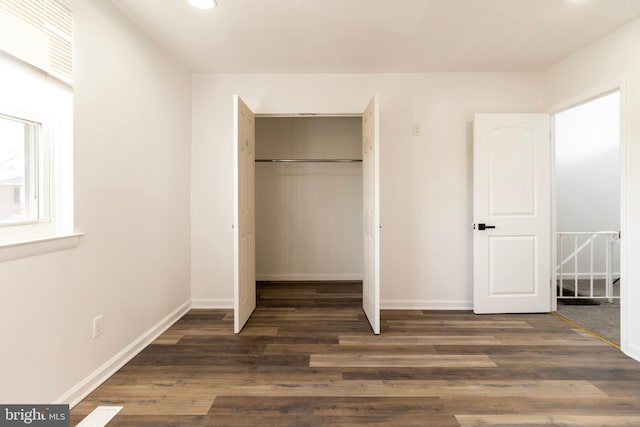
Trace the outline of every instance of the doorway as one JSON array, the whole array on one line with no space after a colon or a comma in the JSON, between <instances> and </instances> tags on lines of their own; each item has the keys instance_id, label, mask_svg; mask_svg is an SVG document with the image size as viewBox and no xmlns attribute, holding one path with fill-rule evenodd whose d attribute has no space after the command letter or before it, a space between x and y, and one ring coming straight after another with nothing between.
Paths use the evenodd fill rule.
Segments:
<instances>
[{"instance_id":1,"label":"doorway","mask_svg":"<svg viewBox=\"0 0 640 427\"><path fill-rule=\"evenodd\" d=\"M336 143L325 141L313 148L308 144L300 144L294 140L283 143L281 132L273 144L265 144L266 151L256 158L256 115L238 96L234 96L234 171L233 175L234 217L234 331L239 334L256 307L256 252L261 251L266 259L276 259L295 266L293 273L307 269L312 273L318 273L313 267L324 263L318 261L319 251L313 251L317 246L310 237L331 243L332 230L318 233L319 225L327 215L319 215L313 210L321 210L323 204L312 200L321 193L329 194L337 192L337 185L311 179L316 184L309 184L309 179L320 174L319 165L360 164L360 199L357 224L350 223L350 232L359 233L360 251L355 258L362 271L362 308L375 334L380 334L380 227L379 204L379 118L377 95L373 98L362 113L356 115L361 128L357 158L340 158L335 151L329 155L314 156L313 150L326 150ZM307 199L307 203L297 207L307 215L298 215L303 221L292 221L292 217L287 218L287 209L275 199L260 200L261 210L271 211L271 225L267 214L267 225L262 227L266 235L279 228L285 232L264 239L266 251L256 247L256 183L265 184L270 180L279 183L280 187L296 187L292 193ZM256 165L261 163L279 165L284 168L274 174L265 170L264 176L256 177ZM274 241L278 242L288 235L293 245L281 245L275 252L271 249ZM276 128L280 126L295 128L300 122L289 121L266 125ZM324 248L324 255L327 260L338 250ZM312 165L314 173L304 172L301 165ZM299 247L311 248L310 253L300 254ZM339 240L345 237L345 233L340 233L332 240ZM299 138L305 134L305 130L296 132ZM280 149L289 150L283 158ZM336 256L336 264L345 261ZM281 274L284 270L278 266L275 270ZM308 203L316 207L309 209ZM270 149L274 156L268 156Z\"/></svg>"},{"instance_id":2,"label":"doorway","mask_svg":"<svg viewBox=\"0 0 640 427\"><path fill-rule=\"evenodd\" d=\"M556 254L555 264L557 311L561 315L616 345L620 345L620 287L621 279L620 256L621 202L621 169L620 132L621 127L620 90L614 90L553 114L553 128L555 152L555 214L556 234L555 238Z\"/></svg>"}]
</instances>

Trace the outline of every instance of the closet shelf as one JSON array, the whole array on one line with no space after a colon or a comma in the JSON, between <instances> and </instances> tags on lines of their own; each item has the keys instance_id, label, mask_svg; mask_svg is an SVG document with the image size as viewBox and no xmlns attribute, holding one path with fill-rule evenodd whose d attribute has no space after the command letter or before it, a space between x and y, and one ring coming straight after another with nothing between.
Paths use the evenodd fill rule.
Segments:
<instances>
[{"instance_id":1,"label":"closet shelf","mask_svg":"<svg viewBox=\"0 0 640 427\"><path fill-rule=\"evenodd\" d=\"M360 159L255 159L255 162L283 163L360 163L363 161Z\"/></svg>"}]
</instances>

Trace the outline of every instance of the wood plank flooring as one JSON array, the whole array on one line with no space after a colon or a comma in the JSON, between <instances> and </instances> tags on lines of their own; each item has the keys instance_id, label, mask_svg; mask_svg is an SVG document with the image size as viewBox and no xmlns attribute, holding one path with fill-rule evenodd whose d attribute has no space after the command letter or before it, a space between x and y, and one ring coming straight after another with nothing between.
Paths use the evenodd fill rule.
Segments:
<instances>
[{"instance_id":1,"label":"wood plank flooring","mask_svg":"<svg viewBox=\"0 0 640 427\"><path fill-rule=\"evenodd\" d=\"M71 411L71 425L75 425L98 405L121 405L125 407L107 426L115 426L328 426L368 425L401 426L640 426L640 364L603 342L588 335L552 315L475 315L465 311L382 311L382 334L374 337L361 307L361 284L349 283L261 283L258 287L258 307L242 333L234 336L232 310L192 310L184 317Z\"/></svg>"}]
</instances>

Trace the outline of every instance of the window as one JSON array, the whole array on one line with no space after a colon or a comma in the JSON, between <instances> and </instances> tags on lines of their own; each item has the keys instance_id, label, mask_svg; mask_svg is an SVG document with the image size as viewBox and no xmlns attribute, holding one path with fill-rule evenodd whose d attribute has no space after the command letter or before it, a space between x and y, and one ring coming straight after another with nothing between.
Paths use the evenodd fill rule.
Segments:
<instances>
[{"instance_id":1,"label":"window","mask_svg":"<svg viewBox=\"0 0 640 427\"><path fill-rule=\"evenodd\" d=\"M28 1L0 0L0 261L5 259L2 250L24 243L62 238L73 234L73 100L72 79L72 14L64 0L32 0Z\"/></svg>"},{"instance_id":2,"label":"window","mask_svg":"<svg viewBox=\"0 0 640 427\"><path fill-rule=\"evenodd\" d=\"M73 99L71 89L56 82L21 64L0 56L0 246L18 242L73 233Z\"/></svg>"},{"instance_id":3,"label":"window","mask_svg":"<svg viewBox=\"0 0 640 427\"><path fill-rule=\"evenodd\" d=\"M45 183L43 171L47 161L41 141L41 135L42 123L0 114L0 225L7 225L44 220L48 220L47 203L48 189Z\"/></svg>"}]
</instances>

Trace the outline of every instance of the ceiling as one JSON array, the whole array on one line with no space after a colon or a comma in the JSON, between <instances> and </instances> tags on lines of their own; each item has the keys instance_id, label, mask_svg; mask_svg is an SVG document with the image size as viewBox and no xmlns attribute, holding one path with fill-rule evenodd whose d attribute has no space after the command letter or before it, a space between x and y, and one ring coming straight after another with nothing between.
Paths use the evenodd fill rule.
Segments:
<instances>
[{"instance_id":1,"label":"ceiling","mask_svg":"<svg viewBox=\"0 0 640 427\"><path fill-rule=\"evenodd\" d=\"M640 16L640 0L218 0L218 7L208 11L194 9L184 0L110 0L137 25L170 51L194 72L273 73L484 71L541 71L584 46Z\"/></svg>"}]
</instances>

